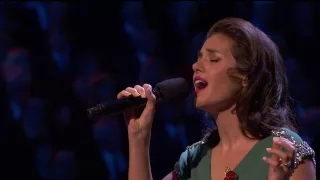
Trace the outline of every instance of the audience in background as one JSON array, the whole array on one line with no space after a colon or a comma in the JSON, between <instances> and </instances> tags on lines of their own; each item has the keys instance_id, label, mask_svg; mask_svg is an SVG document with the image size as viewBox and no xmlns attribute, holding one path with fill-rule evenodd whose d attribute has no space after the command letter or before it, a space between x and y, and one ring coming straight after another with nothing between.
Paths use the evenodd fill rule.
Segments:
<instances>
[{"instance_id":1,"label":"audience in background","mask_svg":"<svg viewBox=\"0 0 320 180\"><path fill-rule=\"evenodd\" d=\"M320 36L316 33L320 26L317 22L319 14L315 9L320 6L315 2L301 2L289 4L283 2L219 3L206 1L161 3L133 2L128 1L106 6L88 2L75 3L57 2L36 2L0 4L0 67L1 71L0 86L0 153L1 164L5 168L0 171L1 178L8 176L12 179L17 178L70 180L75 179L108 179L112 180L127 179L128 157L125 126L118 115L104 116L88 119L85 113L85 109L100 102L115 99L115 92L129 85L148 83L155 85L162 80L179 76L185 77L191 84L191 70L190 65L196 61L197 53L206 37L205 31L217 20L227 16L238 16L249 20L269 34L279 47L284 59L290 85L290 91L296 102L295 106L301 127L301 135L319 152L319 139L316 130L319 125L319 89L311 86L317 82L317 67L314 63L320 63L316 60L317 44ZM163 164L173 164L185 147L197 141L203 136L204 132L195 132L194 129L213 128L215 124L194 107L194 95L192 92L184 102L168 105L159 105L155 118L151 153L154 179L160 179L173 168Z\"/></svg>"}]
</instances>

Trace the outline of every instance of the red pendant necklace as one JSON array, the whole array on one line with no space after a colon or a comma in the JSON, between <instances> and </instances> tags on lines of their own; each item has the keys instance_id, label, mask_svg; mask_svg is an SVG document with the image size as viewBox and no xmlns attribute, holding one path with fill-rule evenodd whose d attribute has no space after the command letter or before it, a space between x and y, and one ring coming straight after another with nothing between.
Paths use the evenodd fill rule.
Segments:
<instances>
[{"instance_id":1,"label":"red pendant necklace","mask_svg":"<svg viewBox=\"0 0 320 180\"><path fill-rule=\"evenodd\" d=\"M238 179L237 174L228 167L226 167L225 170L225 176L224 180L237 180Z\"/></svg>"}]
</instances>

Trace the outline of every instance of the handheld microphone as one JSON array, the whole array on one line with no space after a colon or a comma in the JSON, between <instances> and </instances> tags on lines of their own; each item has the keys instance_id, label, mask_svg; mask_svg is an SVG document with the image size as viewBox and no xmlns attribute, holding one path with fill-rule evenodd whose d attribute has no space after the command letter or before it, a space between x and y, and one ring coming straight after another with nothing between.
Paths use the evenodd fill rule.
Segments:
<instances>
[{"instance_id":1,"label":"handheld microphone","mask_svg":"<svg viewBox=\"0 0 320 180\"><path fill-rule=\"evenodd\" d=\"M173 79L169 79L161 82L157 84L153 90L152 90L156 98L156 103L163 103L177 101L185 99L188 96L189 92L189 88L188 84L186 80L182 78L175 78ZM140 106L146 104L147 100L146 98L136 97L131 97L129 98L121 99L109 102L98 104L95 106L88 109L87 110L87 114L89 118L90 118L97 115L108 115L108 114L121 112L127 109Z\"/></svg>"}]
</instances>

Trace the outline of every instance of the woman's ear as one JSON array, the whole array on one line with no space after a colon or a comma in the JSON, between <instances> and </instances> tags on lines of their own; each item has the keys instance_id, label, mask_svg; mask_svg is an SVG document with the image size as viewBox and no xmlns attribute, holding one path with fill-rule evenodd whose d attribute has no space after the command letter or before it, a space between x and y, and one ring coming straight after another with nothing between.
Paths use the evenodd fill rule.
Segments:
<instances>
[{"instance_id":1,"label":"woman's ear","mask_svg":"<svg viewBox=\"0 0 320 180\"><path fill-rule=\"evenodd\" d=\"M244 76L242 79L242 86L245 87L246 87L248 83L248 79L247 76Z\"/></svg>"}]
</instances>

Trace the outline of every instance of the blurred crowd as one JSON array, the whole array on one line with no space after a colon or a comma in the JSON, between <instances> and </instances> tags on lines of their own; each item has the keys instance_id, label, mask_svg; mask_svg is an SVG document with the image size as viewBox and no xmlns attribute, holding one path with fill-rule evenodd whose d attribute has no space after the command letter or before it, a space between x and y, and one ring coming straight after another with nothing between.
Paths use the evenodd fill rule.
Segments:
<instances>
[{"instance_id":1,"label":"blurred crowd","mask_svg":"<svg viewBox=\"0 0 320 180\"><path fill-rule=\"evenodd\" d=\"M295 105L303 138L310 143L315 150L319 152L319 134L316 133L319 126L320 110L319 105L318 68L320 64L317 53L320 36L319 32L320 6L318 2L300 2L296 3L257 1L253 2L240 2L180 1L170 3L129 1L100 4L92 2L30 2L20 3L14 2L0 4L0 66L1 70L0 83L0 162L2 166L0 173L0 179L28 178L37 180L106 179L114 180L127 179L128 158L127 135L122 115L103 116L87 119L85 109L101 102L115 99L118 92L128 86L146 83L153 85L165 79L184 76L192 85L192 63L196 61L198 52L205 38L207 30L219 19L232 16L240 17L249 20L268 34L278 44L286 65L291 94L295 100ZM154 122L151 146L151 163L154 178L159 179L172 170L182 151L189 145L201 139L205 129L212 128L214 124L203 116L203 113L194 108L194 98L192 92L185 102L166 105L159 105Z\"/></svg>"}]
</instances>

